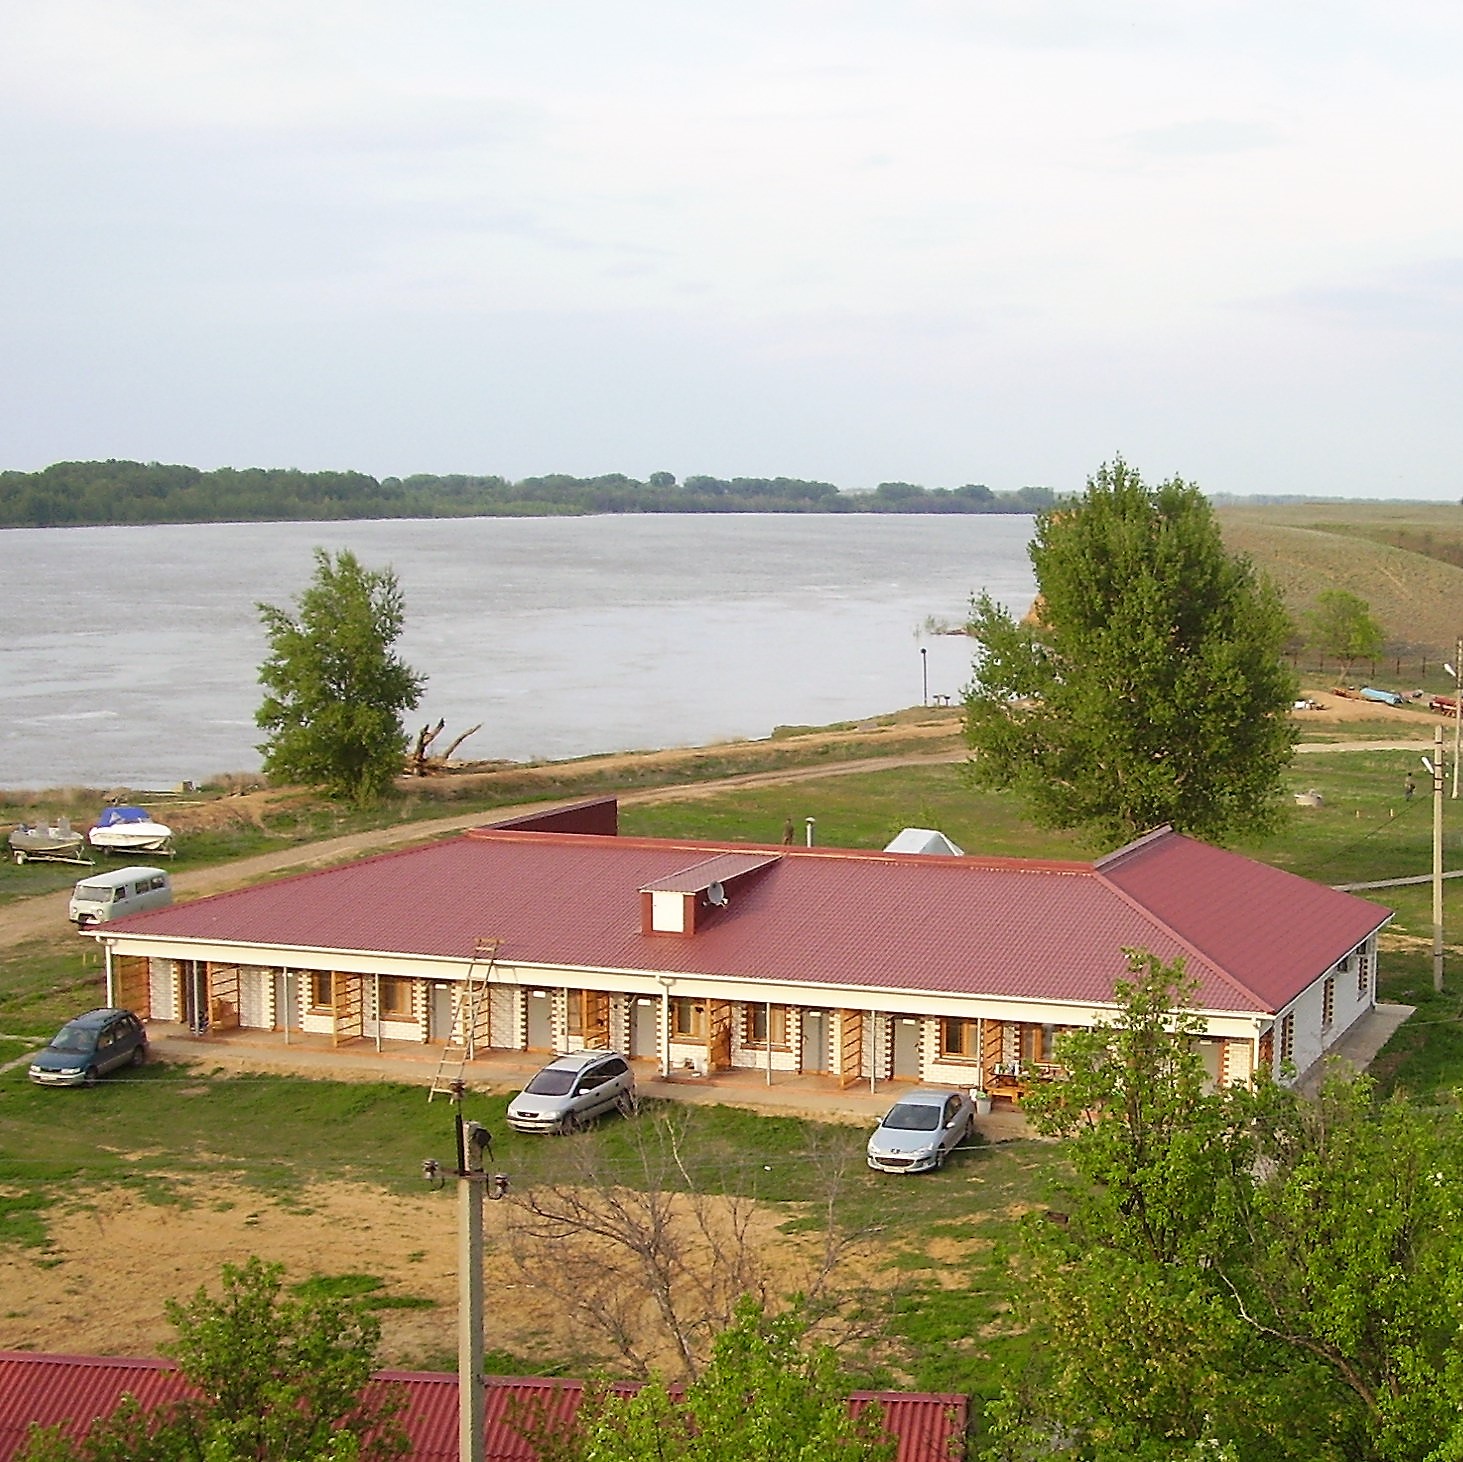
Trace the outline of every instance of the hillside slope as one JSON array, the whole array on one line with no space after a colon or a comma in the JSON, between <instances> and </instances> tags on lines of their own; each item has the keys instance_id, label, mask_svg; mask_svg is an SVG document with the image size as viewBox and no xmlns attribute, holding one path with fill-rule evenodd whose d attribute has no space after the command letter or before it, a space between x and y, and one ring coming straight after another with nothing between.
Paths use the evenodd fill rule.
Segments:
<instances>
[{"instance_id":1,"label":"hillside slope","mask_svg":"<svg viewBox=\"0 0 1463 1462\"><path fill-rule=\"evenodd\" d=\"M1293 617L1299 622L1325 588L1342 588L1363 598L1386 631L1389 653L1450 659L1463 625L1463 569L1439 557L1378 539L1387 536L1418 543L1451 556L1455 545L1463 545L1463 509L1439 510L1438 522L1427 508L1411 514L1348 511L1334 504L1282 508L1221 509L1218 515L1227 547L1246 554L1278 584Z\"/></svg>"}]
</instances>

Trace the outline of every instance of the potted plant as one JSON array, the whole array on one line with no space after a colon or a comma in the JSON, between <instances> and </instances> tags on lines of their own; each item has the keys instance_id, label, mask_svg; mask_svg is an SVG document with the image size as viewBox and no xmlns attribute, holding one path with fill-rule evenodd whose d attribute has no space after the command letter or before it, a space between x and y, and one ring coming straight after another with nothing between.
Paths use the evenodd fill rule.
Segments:
<instances>
[{"instance_id":1,"label":"potted plant","mask_svg":"<svg viewBox=\"0 0 1463 1462\"><path fill-rule=\"evenodd\" d=\"M989 1091L980 1087L971 1088L970 1093L977 1115L982 1116L990 1115L992 1108L992 1098Z\"/></svg>"}]
</instances>

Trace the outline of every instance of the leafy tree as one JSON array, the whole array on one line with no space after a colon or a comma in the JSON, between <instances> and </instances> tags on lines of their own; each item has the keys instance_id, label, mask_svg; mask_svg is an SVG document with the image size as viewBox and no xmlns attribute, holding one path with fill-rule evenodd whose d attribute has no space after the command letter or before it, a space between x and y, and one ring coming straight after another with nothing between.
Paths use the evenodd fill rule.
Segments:
<instances>
[{"instance_id":1,"label":"leafy tree","mask_svg":"<svg viewBox=\"0 0 1463 1462\"><path fill-rule=\"evenodd\" d=\"M1196 487L1175 479L1151 490L1120 458L1090 478L1084 497L1039 514L1030 550L1040 594L1030 616L1019 624L985 592L974 601L970 631L980 647L964 706L976 784L1016 791L1042 826L1088 828L1095 837L1116 845L1163 823L1216 840L1263 828L1272 821L1295 734L1286 716L1296 691L1280 655L1290 627L1278 595L1243 558L1226 554L1211 508Z\"/></svg>"},{"instance_id":2,"label":"leafy tree","mask_svg":"<svg viewBox=\"0 0 1463 1462\"><path fill-rule=\"evenodd\" d=\"M854 1417L848 1405L850 1388L841 1378L833 1351L827 1346L806 1347L804 1323L793 1312L770 1317L755 1300L743 1299L727 1329L718 1336L709 1366L677 1396L654 1379L629 1396L604 1388L592 1389L586 1396L572 1434L535 1438L545 1462L722 1462L729 1458L756 1458L760 1462L892 1462L897 1442L883 1430L881 1409L873 1405Z\"/></svg>"},{"instance_id":3,"label":"leafy tree","mask_svg":"<svg viewBox=\"0 0 1463 1462\"><path fill-rule=\"evenodd\" d=\"M1346 590L1328 589L1318 594L1315 609L1306 617L1310 641L1320 653L1341 660L1343 677L1348 675L1355 660L1374 658L1381 653L1384 642L1384 630L1371 614L1368 602Z\"/></svg>"},{"instance_id":4,"label":"leafy tree","mask_svg":"<svg viewBox=\"0 0 1463 1462\"><path fill-rule=\"evenodd\" d=\"M418 705L425 682L391 650L403 627L405 604L392 570L366 570L349 550L331 556L323 549L315 549L316 569L311 585L299 596L295 615L264 603L257 605L272 651L258 673L267 693L255 719L268 736L259 746L267 773L283 779L326 788L331 794L364 804L378 798L401 768L407 740L402 714Z\"/></svg>"},{"instance_id":5,"label":"leafy tree","mask_svg":"<svg viewBox=\"0 0 1463 1462\"><path fill-rule=\"evenodd\" d=\"M1100 1462L1217 1457L1233 1462L1446 1462L1463 1456L1463 1189L1459 1114L1424 1111L1400 1099L1380 1103L1369 1080L1332 1078L1313 1100L1259 1074L1253 1088L1212 1088L1192 1042L1203 1021L1184 1006L1189 991L1181 968L1134 953L1131 980L1119 986L1121 1015L1109 1028L1063 1037L1057 1049L1071 1080L1034 1091L1028 1109L1041 1131L1065 1139L1074 1174L1060 1222L1038 1221L1029 1228L1028 1321L1050 1337L1029 1373L1012 1383L992 1409L988 1459Z\"/></svg>"},{"instance_id":6,"label":"leafy tree","mask_svg":"<svg viewBox=\"0 0 1463 1462\"><path fill-rule=\"evenodd\" d=\"M332 1297L291 1298L282 1291L282 1267L251 1257L243 1266L223 1265L223 1292L216 1300L201 1287L187 1304L169 1301L165 1311L177 1334L170 1353L199 1396L148 1410L128 1396L113 1414L94 1423L85 1438L73 1442L58 1428L33 1428L19 1462L383 1462L407 1454L408 1440L396 1421L401 1400L384 1392L369 1400L363 1394L376 1363L381 1327L373 1314L350 1301Z\"/></svg>"}]
</instances>

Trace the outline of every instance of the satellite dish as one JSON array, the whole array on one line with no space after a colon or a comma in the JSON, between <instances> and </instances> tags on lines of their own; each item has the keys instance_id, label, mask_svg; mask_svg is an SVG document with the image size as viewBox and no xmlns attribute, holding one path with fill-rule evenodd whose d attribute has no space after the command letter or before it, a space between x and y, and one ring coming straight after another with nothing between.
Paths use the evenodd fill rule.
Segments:
<instances>
[{"instance_id":1,"label":"satellite dish","mask_svg":"<svg viewBox=\"0 0 1463 1462\"><path fill-rule=\"evenodd\" d=\"M722 907L727 904L727 897L722 883L718 881L710 884L706 891L708 903L713 906Z\"/></svg>"}]
</instances>

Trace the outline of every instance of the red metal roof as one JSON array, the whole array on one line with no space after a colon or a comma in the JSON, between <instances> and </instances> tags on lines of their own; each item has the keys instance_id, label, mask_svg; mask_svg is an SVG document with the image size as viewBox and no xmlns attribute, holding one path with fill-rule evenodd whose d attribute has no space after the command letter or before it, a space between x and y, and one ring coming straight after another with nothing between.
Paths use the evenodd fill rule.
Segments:
<instances>
[{"instance_id":1,"label":"red metal roof","mask_svg":"<svg viewBox=\"0 0 1463 1462\"><path fill-rule=\"evenodd\" d=\"M133 1394L146 1408L190 1394L185 1381L164 1361L0 1351L0 1462L10 1462L23 1444L31 1422L47 1426L65 1423L73 1434L82 1433L95 1419L111 1413L124 1394ZM537 1414L551 1421L571 1420L583 1395L583 1382L519 1377L487 1377L485 1419L486 1456L490 1462L534 1462L535 1453L517 1429ZM876 1400L883 1408L885 1429L898 1439L897 1462L949 1462L952 1440L964 1436L968 1401L961 1395L859 1391L849 1398L855 1414ZM387 1370L377 1373L374 1384L401 1386L407 1396L401 1419L410 1439L412 1462L458 1462L458 1388L456 1375Z\"/></svg>"},{"instance_id":2,"label":"red metal roof","mask_svg":"<svg viewBox=\"0 0 1463 1462\"><path fill-rule=\"evenodd\" d=\"M1274 1012L1389 918L1387 909L1165 830L1094 864L740 845L479 828L465 836L128 917L103 927L103 937L157 936L298 951L346 951L468 960L480 936L499 938L499 962L842 986L1103 1004L1126 971L1125 948L1144 948L1167 962L1183 955L1201 1009ZM730 889L727 905L701 915L693 938L642 932L638 890L660 887L698 862L767 856L769 866Z\"/></svg>"}]
</instances>

